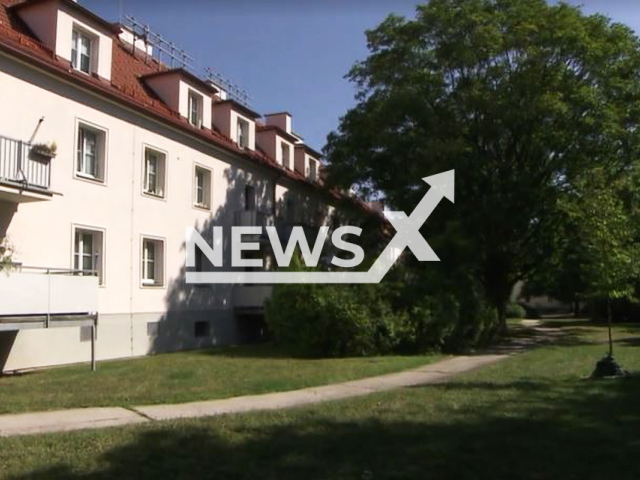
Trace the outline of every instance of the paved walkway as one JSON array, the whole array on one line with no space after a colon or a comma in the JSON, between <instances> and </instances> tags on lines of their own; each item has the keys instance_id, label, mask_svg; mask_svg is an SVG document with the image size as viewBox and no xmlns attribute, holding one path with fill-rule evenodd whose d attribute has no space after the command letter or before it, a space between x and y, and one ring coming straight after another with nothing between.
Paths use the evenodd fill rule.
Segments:
<instances>
[{"instance_id":1,"label":"paved walkway","mask_svg":"<svg viewBox=\"0 0 640 480\"><path fill-rule=\"evenodd\" d=\"M260 410L271 410L355 397L393 389L442 382L455 375L497 362L539 344L552 340L558 332L544 331L549 329L536 328L531 336L512 341L490 353L454 357L410 370L352 381L291 391L236 397L225 399L166 405L138 406L128 409L119 407L101 408L89 408L32 413L0 415L0 437L4 437L136 424L171 419L200 417Z\"/></svg>"}]
</instances>

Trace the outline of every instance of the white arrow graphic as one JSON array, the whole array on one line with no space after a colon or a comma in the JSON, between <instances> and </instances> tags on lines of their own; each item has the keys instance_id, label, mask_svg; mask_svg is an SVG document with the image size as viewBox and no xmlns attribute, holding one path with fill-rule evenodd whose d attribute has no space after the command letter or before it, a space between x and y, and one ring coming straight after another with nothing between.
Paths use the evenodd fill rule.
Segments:
<instances>
[{"instance_id":1,"label":"white arrow graphic","mask_svg":"<svg viewBox=\"0 0 640 480\"><path fill-rule=\"evenodd\" d=\"M419 261L439 261L438 257L419 231L421 227L444 197L454 203L455 181L454 169L422 179L431 187L409 217L402 211L383 212L397 232L368 272L352 272L348 271L330 272L255 272L236 271L222 272L186 272L186 283L230 284L236 283L270 284L287 283L379 283L406 248L410 248Z\"/></svg>"}]
</instances>

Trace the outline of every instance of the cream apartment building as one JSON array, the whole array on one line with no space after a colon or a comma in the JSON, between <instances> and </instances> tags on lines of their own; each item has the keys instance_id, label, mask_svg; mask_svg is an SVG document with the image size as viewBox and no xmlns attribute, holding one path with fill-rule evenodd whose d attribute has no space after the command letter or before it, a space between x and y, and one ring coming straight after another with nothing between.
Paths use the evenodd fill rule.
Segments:
<instances>
[{"instance_id":1,"label":"cream apartment building","mask_svg":"<svg viewBox=\"0 0 640 480\"><path fill-rule=\"evenodd\" d=\"M184 283L185 264L184 235L186 226L195 226L206 235L213 225L277 225L285 238L292 224L303 224L312 230L343 215L361 214L360 204L322 186L320 156L292 131L292 116L285 112L263 116L230 97L221 87L202 79L183 68L171 68L155 59L152 46L124 27L105 21L71 0L0 0L0 235L14 247L15 269L0 281L0 343L0 369L7 371L88 360L93 336L82 323L64 324L62 314L95 309L98 316L94 350L97 359L123 358L151 353L238 342L256 335L256 319L270 288L244 285L194 286ZM46 319L31 326L51 326L56 320L61 328L21 328L20 324L38 316ZM197 269L209 268L200 255ZM2 329L2 313L11 317ZM44 294L30 283L40 281ZM26 283L12 293L21 277Z\"/></svg>"}]
</instances>

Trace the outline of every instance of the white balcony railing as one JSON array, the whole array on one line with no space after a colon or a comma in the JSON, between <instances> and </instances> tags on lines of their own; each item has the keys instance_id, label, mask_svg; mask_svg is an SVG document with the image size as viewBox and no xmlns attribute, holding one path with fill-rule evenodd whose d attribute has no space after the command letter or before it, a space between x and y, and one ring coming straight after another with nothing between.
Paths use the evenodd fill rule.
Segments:
<instances>
[{"instance_id":1,"label":"white balcony railing","mask_svg":"<svg viewBox=\"0 0 640 480\"><path fill-rule=\"evenodd\" d=\"M36 152L29 143L2 136L0 136L0 183L19 184L25 188L34 187L38 189L50 189L51 162L51 158Z\"/></svg>"},{"instance_id":2,"label":"white balcony railing","mask_svg":"<svg viewBox=\"0 0 640 480\"><path fill-rule=\"evenodd\" d=\"M0 323L3 317L13 317L24 316L26 321L31 317L38 316L48 318L59 315L87 315L98 311L98 277L90 273L73 270L28 267L17 265L11 271L0 273Z\"/></svg>"}]
</instances>

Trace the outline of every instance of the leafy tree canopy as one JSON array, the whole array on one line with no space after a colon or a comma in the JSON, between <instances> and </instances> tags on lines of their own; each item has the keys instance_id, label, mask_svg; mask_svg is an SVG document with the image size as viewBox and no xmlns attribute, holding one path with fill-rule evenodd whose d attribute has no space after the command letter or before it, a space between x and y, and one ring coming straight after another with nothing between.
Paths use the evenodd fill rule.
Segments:
<instances>
[{"instance_id":1,"label":"leafy tree canopy","mask_svg":"<svg viewBox=\"0 0 640 480\"><path fill-rule=\"evenodd\" d=\"M354 66L347 77L358 86L357 105L345 114L337 131L330 133L325 151L330 162L329 181L340 186L358 185L364 195L381 191L392 206L410 212L426 190L420 178L449 169L456 169L456 206L440 206L426 224L425 232L443 261L441 267L420 266L450 272L457 268L474 273L483 284L488 298L502 314L513 284L533 272L552 251L557 237L553 234L567 214L559 208L560 201L588 169L601 168L609 179L622 175L639 156L640 88L640 44L629 28L599 15L584 16L579 9L565 4L549 5L543 0L435 0L418 7L415 20L392 16L367 34L370 57Z\"/></svg>"}]
</instances>

